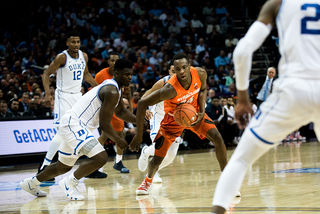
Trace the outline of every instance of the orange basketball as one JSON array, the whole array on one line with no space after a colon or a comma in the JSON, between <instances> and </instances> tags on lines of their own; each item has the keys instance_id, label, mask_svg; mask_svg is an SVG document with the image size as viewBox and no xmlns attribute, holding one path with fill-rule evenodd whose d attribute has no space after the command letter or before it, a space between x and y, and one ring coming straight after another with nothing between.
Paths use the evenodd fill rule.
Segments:
<instances>
[{"instance_id":1,"label":"orange basketball","mask_svg":"<svg viewBox=\"0 0 320 214\"><path fill-rule=\"evenodd\" d=\"M196 110L192 105L185 103L184 104L178 105L175 110L174 113L174 119L177 124L184 127L189 127L195 120L196 122L197 117L196 113L198 112Z\"/></svg>"}]
</instances>

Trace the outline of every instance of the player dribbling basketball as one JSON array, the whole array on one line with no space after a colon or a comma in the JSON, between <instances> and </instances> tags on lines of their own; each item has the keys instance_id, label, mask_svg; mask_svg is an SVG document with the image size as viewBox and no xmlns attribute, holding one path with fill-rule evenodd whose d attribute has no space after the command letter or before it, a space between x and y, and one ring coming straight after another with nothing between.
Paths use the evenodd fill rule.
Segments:
<instances>
[{"instance_id":1,"label":"player dribbling basketball","mask_svg":"<svg viewBox=\"0 0 320 214\"><path fill-rule=\"evenodd\" d=\"M166 155L169 148L174 141L176 137L179 137L184 129L187 128L200 135L206 137L215 144L217 158L222 172L227 163L226 147L221 136L213 122L205 113L205 103L207 95L206 85L207 73L204 69L191 67L188 62L188 58L185 54L179 53L174 56L173 61L176 74L171 78L163 88L152 93L139 101L137 111L137 133L130 145L130 149L134 151L138 149L142 139L143 127L143 123L147 107L155 104L164 101L165 116L161 123L161 127L155 139L155 153L153 159L149 162L148 175L136 191L136 194L148 194L148 191L152 183L154 175ZM193 125L190 127L183 127L178 125L173 118L173 112L178 105L183 103L188 103L194 106L199 113L197 113L198 119L190 125Z\"/></svg>"}]
</instances>

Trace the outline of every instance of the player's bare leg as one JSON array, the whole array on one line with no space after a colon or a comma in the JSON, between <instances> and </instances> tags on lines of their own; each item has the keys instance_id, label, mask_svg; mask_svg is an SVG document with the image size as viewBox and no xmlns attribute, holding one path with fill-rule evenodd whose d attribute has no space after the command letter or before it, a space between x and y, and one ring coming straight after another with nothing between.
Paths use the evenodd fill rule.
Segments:
<instances>
[{"instance_id":1,"label":"player's bare leg","mask_svg":"<svg viewBox=\"0 0 320 214\"><path fill-rule=\"evenodd\" d=\"M221 135L217 129L213 128L207 132L207 139L209 139L214 144L216 152L216 156L218 161L220 165L221 172L222 172L227 164L227 154L226 147L224 143Z\"/></svg>"},{"instance_id":2,"label":"player's bare leg","mask_svg":"<svg viewBox=\"0 0 320 214\"><path fill-rule=\"evenodd\" d=\"M52 178L66 173L72 169L72 167L70 166L68 166L62 163L58 160L57 162L52 164L48 166L40 173L35 177L41 182L45 181Z\"/></svg>"},{"instance_id":3,"label":"player's bare leg","mask_svg":"<svg viewBox=\"0 0 320 214\"><path fill-rule=\"evenodd\" d=\"M115 161L113 168L116 170L120 171L122 173L128 173L131 171L129 170L123 165L122 161L123 153L123 149L122 149L116 145L116 151L117 149L116 154L117 152L116 156ZM122 139L123 137L123 132L121 131L117 131L117 133Z\"/></svg>"}]
</instances>

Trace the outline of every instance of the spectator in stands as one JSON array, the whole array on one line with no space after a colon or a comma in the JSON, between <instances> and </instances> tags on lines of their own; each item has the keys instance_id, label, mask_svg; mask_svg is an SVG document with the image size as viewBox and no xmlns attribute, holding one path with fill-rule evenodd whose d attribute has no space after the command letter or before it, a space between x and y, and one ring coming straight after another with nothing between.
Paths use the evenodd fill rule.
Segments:
<instances>
[{"instance_id":1,"label":"spectator in stands","mask_svg":"<svg viewBox=\"0 0 320 214\"><path fill-rule=\"evenodd\" d=\"M19 107L19 103L18 99L14 98L12 98L9 103L9 105L8 112L11 113L12 117L20 117L21 115L18 111Z\"/></svg>"},{"instance_id":2,"label":"spectator in stands","mask_svg":"<svg viewBox=\"0 0 320 214\"><path fill-rule=\"evenodd\" d=\"M209 76L208 81L208 87L209 89L213 89L216 93L220 93L221 91L219 84L216 83L215 78L213 75L211 76Z\"/></svg>"},{"instance_id":3,"label":"spectator in stands","mask_svg":"<svg viewBox=\"0 0 320 214\"><path fill-rule=\"evenodd\" d=\"M142 33L142 29L138 22L139 21L134 21L134 23L135 24L131 25L131 34L134 35L141 35Z\"/></svg>"},{"instance_id":4,"label":"spectator in stands","mask_svg":"<svg viewBox=\"0 0 320 214\"><path fill-rule=\"evenodd\" d=\"M131 2L130 5L130 10L134 11L141 6L137 3L139 2L135 0Z\"/></svg>"},{"instance_id":5,"label":"spectator in stands","mask_svg":"<svg viewBox=\"0 0 320 214\"><path fill-rule=\"evenodd\" d=\"M173 31L170 35L170 38L166 41L169 42L171 47L176 47L174 46L178 43L178 39L177 41L176 36L174 32Z\"/></svg>"},{"instance_id":6,"label":"spectator in stands","mask_svg":"<svg viewBox=\"0 0 320 214\"><path fill-rule=\"evenodd\" d=\"M275 79L276 72L275 68L271 67L269 67L267 71L267 75L265 76L260 76L257 78L251 81L250 84L252 90L256 96L257 102L256 102L258 109L261 104L261 103L265 101L268 96L272 93L273 85L273 83L276 78Z\"/></svg>"},{"instance_id":7,"label":"spectator in stands","mask_svg":"<svg viewBox=\"0 0 320 214\"><path fill-rule=\"evenodd\" d=\"M191 26L194 30L195 29L203 28L204 26L201 21L197 19L197 15L195 14L193 14L193 19L191 21Z\"/></svg>"},{"instance_id":8,"label":"spectator in stands","mask_svg":"<svg viewBox=\"0 0 320 214\"><path fill-rule=\"evenodd\" d=\"M3 91L4 90L0 89L0 100L2 100L4 95Z\"/></svg>"},{"instance_id":9,"label":"spectator in stands","mask_svg":"<svg viewBox=\"0 0 320 214\"><path fill-rule=\"evenodd\" d=\"M233 37L232 34L229 34L228 38L225 40L225 43L226 47L235 47L237 45L238 41L238 39Z\"/></svg>"},{"instance_id":10,"label":"spectator in stands","mask_svg":"<svg viewBox=\"0 0 320 214\"><path fill-rule=\"evenodd\" d=\"M12 115L9 111L8 113L7 102L4 100L0 100L0 117L12 117Z\"/></svg>"},{"instance_id":11,"label":"spectator in stands","mask_svg":"<svg viewBox=\"0 0 320 214\"><path fill-rule=\"evenodd\" d=\"M234 83L230 83L228 91L227 95L228 94L230 96L235 96L237 94L236 89L236 87Z\"/></svg>"},{"instance_id":12,"label":"spectator in stands","mask_svg":"<svg viewBox=\"0 0 320 214\"><path fill-rule=\"evenodd\" d=\"M207 16L211 14L211 10L212 11L215 9L210 5L212 4L208 1L206 4L206 7L203 8L202 13L204 16Z\"/></svg>"},{"instance_id":13,"label":"spectator in stands","mask_svg":"<svg viewBox=\"0 0 320 214\"><path fill-rule=\"evenodd\" d=\"M115 31L111 32L110 37L110 39L114 39L112 40L119 38L120 38L120 34L122 34L118 31L118 27L116 26L115 25L114 30Z\"/></svg>"},{"instance_id":14,"label":"spectator in stands","mask_svg":"<svg viewBox=\"0 0 320 214\"><path fill-rule=\"evenodd\" d=\"M19 107L18 111L21 112L23 112L27 110L28 109L29 101L29 93L27 92L23 92L22 94L21 101L19 103Z\"/></svg>"},{"instance_id":15,"label":"spectator in stands","mask_svg":"<svg viewBox=\"0 0 320 214\"><path fill-rule=\"evenodd\" d=\"M181 28L185 28L187 26L188 20L187 20L180 15L176 17L176 25Z\"/></svg>"},{"instance_id":16,"label":"spectator in stands","mask_svg":"<svg viewBox=\"0 0 320 214\"><path fill-rule=\"evenodd\" d=\"M179 43L176 43L174 47L173 53L175 54L182 53L183 53L183 49L181 49L181 47Z\"/></svg>"},{"instance_id":17,"label":"spectator in stands","mask_svg":"<svg viewBox=\"0 0 320 214\"><path fill-rule=\"evenodd\" d=\"M222 34L230 33L229 34L235 33L234 32L234 22L232 18L228 12L223 18L222 17L220 23Z\"/></svg>"},{"instance_id":18,"label":"spectator in stands","mask_svg":"<svg viewBox=\"0 0 320 214\"><path fill-rule=\"evenodd\" d=\"M124 36L126 35L122 34L121 33L120 38L115 39L113 45L115 48L119 46L123 47L122 48L126 47L127 44L124 38L126 37Z\"/></svg>"},{"instance_id":19,"label":"spectator in stands","mask_svg":"<svg viewBox=\"0 0 320 214\"><path fill-rule=\"evenodd\" d=\"M206 102L208 104L212 102L213 97L215 97L215 93L214 89L209 89L208 92L208 96Z\"/></svg>"},{"instance_id":20,"label":"spectator in stands","mask_svg":"<svg viewBox=\"0 0 320 214\"><path fill-rule=\"evenodd\" d=\"M132 99L134 112L136 110L138 102L140 99L140 94L139 90L136 90L133 94Z\"/></svg>"},{"instance_id":21,"label":"spectator in stands","mask_svg":"<svg viewBox=\"0 0 320 214\"><path fill-rule=\"evenodd\" d=\"M159 61L157 57L157 51L153 51L152 53L152 57L150 57L149 62L150 64L156 66L160 66Z\"/></svg>"},{"instance_id":22,"label":"spectator in stands","mask_svg":"<svg viewBox=\"0 0 320 214\"><path fill-rule=\"evenodd\" d=\"M176 25L176 21L177 20L173 19L169 28L168 27L168 31L171 35L171 33L176 33L174 34L179 35L181 31L180 29L181 28Z\"/></svg>"},{"instance_id":23,"label":"spectator in stands","mask_svg":"<svg viewBox=\"0 0 320 214\"><path fill-rule=\"evenodd\" d=\"M225 7L221 5L221 2L218 2L217 5L217 7L215 11L216 13L216 15L221 16L222 16L228 13Z\"/></svg>"},{"instance_id":24,"label":"spectator in stands","mask_svg":"<svg viewBox=\"0 0 320 214\"><path fill-rule=\"evenodd\" d=\"M203 66L204 66L204 68L207 72L207 76L209 76L214 75L215 67L214 63L212 62L211 61L209 56L206 56L202 64L200 65Z\"/></svg>"},{"instance_id":25,"label":"spectator in stands","mask_svg":"<svg viewBox=\"0 0 320 214\"><path fill-rule=\"evenodd\" d=\"M38 104L39 104L37 100L34 98L32 98L29 103L29 105L28 109L24 112L22 116L37 116L38 114Z\"/></svg>"},{"instance_id":26,"label":"spectator in stands","mask_svg":"<svg viewBox=\"0 0 320 214\"><path fill-rule=\"evenodd\" d=\"M36 93L33 94L33 99L36 100L36 101L39 105L41 100L41 95ZM29 104L30 106L30 103Z\"/></svg>"},{"instance_id":27,"label":"spectator in stands","mask_svg":"<svg viewBox=\"0 0 320 214\"><path fill-rule=\"evenodd\" d=\"M161 10L159 9L158 8L156 3L153 4L153 9L151 9L148 13L149 15L152 14L154 15L154 19L157 19L161 14Z\"/></svg>"},{"instance_id":28,"label":"spectator in stands","mask_svg":"<svg viewBox=\"0 0 320 214\"><path fill-rule=\"evenodd\" d=\"M205 39L201 38L199 39L199 43L196 47L196 52L195 50L196 54L198 54L203 51L205 50L204 40Z\"/></svg>"},{"instance_id":29,"label":"spectator in stands","mask_svg":"<svg viewBox=\"0 0 320 214\"><path fill-rule=\"evenodd\" d=\"M215 123L217 125L224 119L225 122L227 120L225 119L223 113L224 113L224 109L222 107L219 103L219 97L215 96L214 98L213 96L211 103L208 104L205 110L206 113Z\"/></svg>"},{"instance_id":30,"label":"spectator in stands","mask_svg":"<svg viewBox=\"0 0 320 214\"><path fill-rule=\"evenodd\" d=\"M179 13L182 15L188 15L188 10L184 5L183 7L182 1L178 1L178 7L175 8L179 11Z\"/></svg>"},{"instance_id":31,"label":"spectator in stands","mask_svg":"<svg viewBox=\"0 0 320 214\"><path fill-rule=\"evenodd\" d=\"M215 65L217 69L218 69L220 65L226 66L225 65L230 63L229 58L225 56L225 52L222 50L221 49L220 54L219 56L215 58Z\"/></svg>"}]
</instances>

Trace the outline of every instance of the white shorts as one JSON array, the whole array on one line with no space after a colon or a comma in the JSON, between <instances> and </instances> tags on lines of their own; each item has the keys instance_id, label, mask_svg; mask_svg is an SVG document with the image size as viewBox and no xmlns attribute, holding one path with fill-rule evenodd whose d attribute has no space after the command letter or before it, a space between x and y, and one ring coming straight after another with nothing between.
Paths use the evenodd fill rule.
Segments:
<instances>
[{"instance_id":1,"label":"white shorts","mask_svg":"<svg viewBox=\"0 0 320 214\"><path fill-rule=\"evenodd\" d=\"M55 92L54 112L54 121L53 123L55 127L59 127L60 121L63 116L69 109L71 109L74 104L81 98L82 94L81 92L72 94L63 92L57 89Z\"/></svg>"},{"instance_id":2,"label":"white shorts","mask_svg":"<svg viewBox=\"0 0 320 214\"><path fill-rule=\"evenodd\" d=\"M80 156L85 155L90 158L94 156L103 151L105 151L103 147L94 137L92 131L88 127L83 125L78 118L72 115L72 113L67 113L61 118L60 130L60 134L62 138L61 144L59 148L59 161L68 166L73 166L74 164ZM82 148L84 147L86 148L83 151Z\"/></svg>"},{"instance_id":3,"label":"white shorts","mask_svg":"<svg viewBox=\"0 0 320 214\"><path fill-rule=\"evenodd\" d=\"M165 116L154 111L152 111L153 115L153 116L150 120L150 137L152 141L153 142L160 128L160 126L161 122L164 117Z\"/></svg>"},{"instance_id":4,"label":"white shorts","mask_svg":"<svg viewBox=\"0 0 320 214\"><path fill-rule=\"evenodd\" d=\"M268 97L266 101L262 103L259 110L255 114L246 129L247 132L250 132L265 145L274 146L282 140L289 134L303 126L311 122L314 122L315 132L318 137L320 137L320 98L319 94L320 88L320 80L289 78L280 78L274 82L273 93Z\"/></svg>"}]
</instances>

